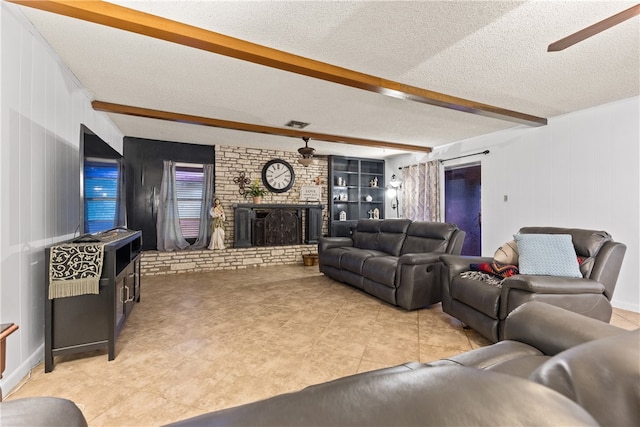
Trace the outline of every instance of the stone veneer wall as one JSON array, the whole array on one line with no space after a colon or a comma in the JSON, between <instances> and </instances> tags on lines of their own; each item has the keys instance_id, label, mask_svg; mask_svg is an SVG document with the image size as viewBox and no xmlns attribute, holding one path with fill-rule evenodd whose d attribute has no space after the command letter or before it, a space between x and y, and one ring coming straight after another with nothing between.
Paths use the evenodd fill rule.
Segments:
<instances>
[{"instance_id":1,"label":"stone veneer wall","mask_svg":"<svg viewBox=\"0 0 640 427\"><path fill-rule=\"evenodd\" d=\"M304 245L246 248L233 248L234 216L232 203L253 203L252 199L244 199L239 193L238 184L234 183L234 178L238 177L242 170L251 181L257 179L263 188L261 176L262 168L267 161L278 157L287 161L294 167L295 183L291 190L281 194L269 193L261 200L265 203L278 203L287 204L301 203L299 199L301 186L314 185L317 177L321 178L323 213L323 234L327 234L328 227L327 204L327 189L328 163L326 158L316 158L313 164L305 168L297 162L298 153L276 150L266 150L238 147L216 146L215 161L216 165L215 194L221 201L226 214L225 233L225 250L189 250L173 252L144 251L142 255L141 268L142 275L153 275L208 271L243 268L260 265L289 264L302 263L302 254L317 252L317 245Z\"/></svg>"}]
</instances>

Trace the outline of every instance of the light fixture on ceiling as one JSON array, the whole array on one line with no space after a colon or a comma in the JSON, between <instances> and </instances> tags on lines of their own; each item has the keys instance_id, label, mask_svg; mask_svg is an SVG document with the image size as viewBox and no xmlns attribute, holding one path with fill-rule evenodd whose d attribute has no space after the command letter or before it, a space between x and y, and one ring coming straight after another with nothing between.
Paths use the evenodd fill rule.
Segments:
<instances>
[{"instance_id":1,"label":"light fixture on ceiling","mask_svg":"<svg viewBox=\"0 0 640 427\"><path fill-rule=\"evenodd\" d=\"M301 156L297 161L305 167L308 167L313 161L313 156L315 152L314 148L308 146L309 137L301 137L305 142L305 147L298 148L298 151L302 157Z\"/></svg>"},{"instance_id":2,"label":"light fixture on ceiling","mask_svg":"<svg viewBox=\"0 0 640 427\"><path fill-rule=\"evenodd\" d=\"M298 129L302 129L309 125L310 123L303 122L299 121L291 120L289 122L285 124L285 126L294 128Z\"/></svg>"}]
</instances>

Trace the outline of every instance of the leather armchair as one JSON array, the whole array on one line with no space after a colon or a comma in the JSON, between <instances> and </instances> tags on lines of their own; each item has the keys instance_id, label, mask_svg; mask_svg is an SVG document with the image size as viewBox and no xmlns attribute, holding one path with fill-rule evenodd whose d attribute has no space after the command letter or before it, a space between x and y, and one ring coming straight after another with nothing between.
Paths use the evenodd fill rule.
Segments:
<instances>
[{"instance_id":1,"label":"leather armchair","mask_svg":"<svg viewBox=\"0 0 640 427\"><path fill-rule=\"evenodd\" d=\"M462 277L460 273L470 270L470 264L494 262L493 258L446 255L441 255L442 267L441 278L443 311L455 317L488 339L495 342L503 339L504 320L511 311L528 301L535 300L544 302L606 322L610 321L612 309L610 304L626 249L624 244L613 241L610 235L603 231L549 227L525 227L518 231L522 234L570 234L577 255L587 259L589 265L581 269L584 277L578 278L520 274L504 279L501 286L494 286L483 281Z\"/></svg>"}]
</instances>

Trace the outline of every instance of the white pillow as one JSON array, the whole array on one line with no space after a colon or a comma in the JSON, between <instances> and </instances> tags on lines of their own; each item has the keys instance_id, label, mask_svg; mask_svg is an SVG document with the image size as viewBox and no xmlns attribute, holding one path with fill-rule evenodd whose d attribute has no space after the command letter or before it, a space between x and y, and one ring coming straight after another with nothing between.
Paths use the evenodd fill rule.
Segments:
<instances>
[{"instance_id":1,"label":"white pillow","mask_svg":"<svg viewBox=\"0 0 640 427\"><path fill-rule=\"evenodd\" d=\"M572 277L583 277L580 271L576 253L572 241L572 236L567 234L515 234L514 238L518 245L519 259L519 274L542 275Z\"/></svg>"}]
</instances>

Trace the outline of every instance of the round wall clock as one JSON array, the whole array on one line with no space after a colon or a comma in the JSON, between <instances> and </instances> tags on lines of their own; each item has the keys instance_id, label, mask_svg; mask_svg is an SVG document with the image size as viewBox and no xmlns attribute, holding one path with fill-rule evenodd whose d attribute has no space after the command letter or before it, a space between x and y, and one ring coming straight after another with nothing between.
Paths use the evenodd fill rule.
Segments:
<instances>
[{"instance_id":1,"label":"round wall clock","mask_svg":"<svg viewBox=\"0 0 640 427\"><path fill-rule=\"evenodd\" d=\"M273 159L266 163L262 171L262 181L266 188L271 192L280 193L290 190L293 185L295 180L295 176L293 168L287 161L280 159Z\"/></svg>"}]
</instances>

